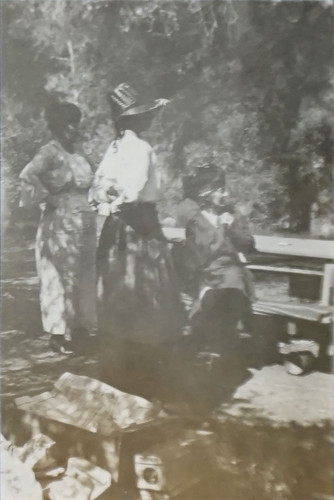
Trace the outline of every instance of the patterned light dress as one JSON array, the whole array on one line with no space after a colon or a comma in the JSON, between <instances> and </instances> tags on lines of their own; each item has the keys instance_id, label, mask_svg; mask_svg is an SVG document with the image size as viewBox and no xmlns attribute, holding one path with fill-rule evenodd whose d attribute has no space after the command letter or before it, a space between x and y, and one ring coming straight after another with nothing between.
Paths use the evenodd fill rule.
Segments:
<instances>
[{"instance_id":1,"label":"patterned light dress","mask_svg":"<svg viewBox=\"0 0 334 500\"><path fill-rule=\"evenodd\" d=\"M40 281L40 304L43 328L46 333L64 335L69 339L73 332L83 330L90 332L96 325L96 280L95 275L96 244L95 215L88 202L88 190L92 183L93 175L89 164L81 155L68 153L55 139L42 147L33 159L24 169L20 175L21 185L21 206L40 204L42 211L36 239L36 261L38 274Z\"/></svg>"}]
</instances>

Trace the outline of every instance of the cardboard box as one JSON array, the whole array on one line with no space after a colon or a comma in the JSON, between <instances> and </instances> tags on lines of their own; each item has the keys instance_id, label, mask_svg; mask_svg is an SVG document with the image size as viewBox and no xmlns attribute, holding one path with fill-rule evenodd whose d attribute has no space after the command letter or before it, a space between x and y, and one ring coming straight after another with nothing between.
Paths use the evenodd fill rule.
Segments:
<instances>
[{"instance_id":1,"label":"cardboard box","mask_svg":"<svg viewBox=\"0 0 334 500\"><path fill-rule=\"evenodd\" d=\"M53 391L30 397L22 397L15 400L17 409L21 412L21 423L29 429L31 436L42 432L57 442L52 452L58 463L65 464L70 457L81 457L110 472L113 480L120 484L136 486L133 465L133 455L158 442L170 439L180 430L181 422L179 418L167 416L158 405L133 395L127 394L96 380L67 373L56 382Z\"/></svg>"}]
</instances>

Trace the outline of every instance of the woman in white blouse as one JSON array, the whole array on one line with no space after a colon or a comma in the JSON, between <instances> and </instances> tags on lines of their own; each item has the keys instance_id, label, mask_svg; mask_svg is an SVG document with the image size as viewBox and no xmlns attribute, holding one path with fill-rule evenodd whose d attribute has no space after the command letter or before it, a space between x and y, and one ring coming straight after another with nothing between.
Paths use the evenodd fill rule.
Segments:
<instances>
[{"instance_id":1,"label":"woman in white blouse","mask_svg":"<svg viewBox=\"0 0 334 500\"><path fill-rule=\"evenodd\" d=\"M159 189L153 149L148 143L140 138L140 133L150 126L155 110L166 104L166 100L158 100L149 105L139 105L137 95L128 84L121 84L109 96L117 136L111 143L96 173L89 199L96 207L99 215L106 217L99 242L97 266L98 280L99 328L103 341L101 362L104 379L125 389L150 395L149 381L155 385L162 359L181 331L182 310L168 248L161 229L156 208L159 195Z\"/></svg>"}]
</instances>

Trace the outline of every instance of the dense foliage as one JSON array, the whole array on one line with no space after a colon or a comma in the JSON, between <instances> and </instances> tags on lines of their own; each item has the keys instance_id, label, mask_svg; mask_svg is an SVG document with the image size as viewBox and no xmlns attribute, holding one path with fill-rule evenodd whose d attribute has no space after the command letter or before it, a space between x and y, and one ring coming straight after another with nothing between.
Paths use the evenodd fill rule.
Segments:
<instances>
[{"instance_id":1,"label":"dense foliage","mask_svg":"<svg viewBox=\"0 0 334 500\"><path fill-rule=\"evenodd\" d=\"M129 81L147 98L166 97L172 100L150 132L151 140L156 146L160 167L166 182L161 209L163 215L172 214L175 203L182 195L179 178L181 172L193 168L199 161L213 160L226 168L233 195L243 210L247 212L255 225L265 228L285 227L297 231L309 231L311 206L316 217L330 224L333 152L334 98L333 38L334 12L332 2L264 2L193 0L165 1L103 0L4 0L2 5L3 35L2 93L3 179L8 221L17 217L17 175L48 136L42 112L46 89L79 101L83 111L81 146L95 168L113 134L105 92L122 81Z\"/></svg>"}]
</instances>

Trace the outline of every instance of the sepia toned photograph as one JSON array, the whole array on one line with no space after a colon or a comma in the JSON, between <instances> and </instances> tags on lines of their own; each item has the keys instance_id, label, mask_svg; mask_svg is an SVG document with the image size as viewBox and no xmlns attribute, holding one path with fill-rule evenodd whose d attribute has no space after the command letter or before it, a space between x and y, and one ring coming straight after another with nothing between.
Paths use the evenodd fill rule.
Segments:
<instances>
[{"instance_id":1,"label":"sepia toned photograph","mask_svg":"<svg viewBox=\"0 0 334 500\"><path fill-rule=\"evenodd\" d=\"M1 387L0 500L334 500L334 350L333 327L334 285L334 0L1 0Z\"/></svg>"}]
</instances>

